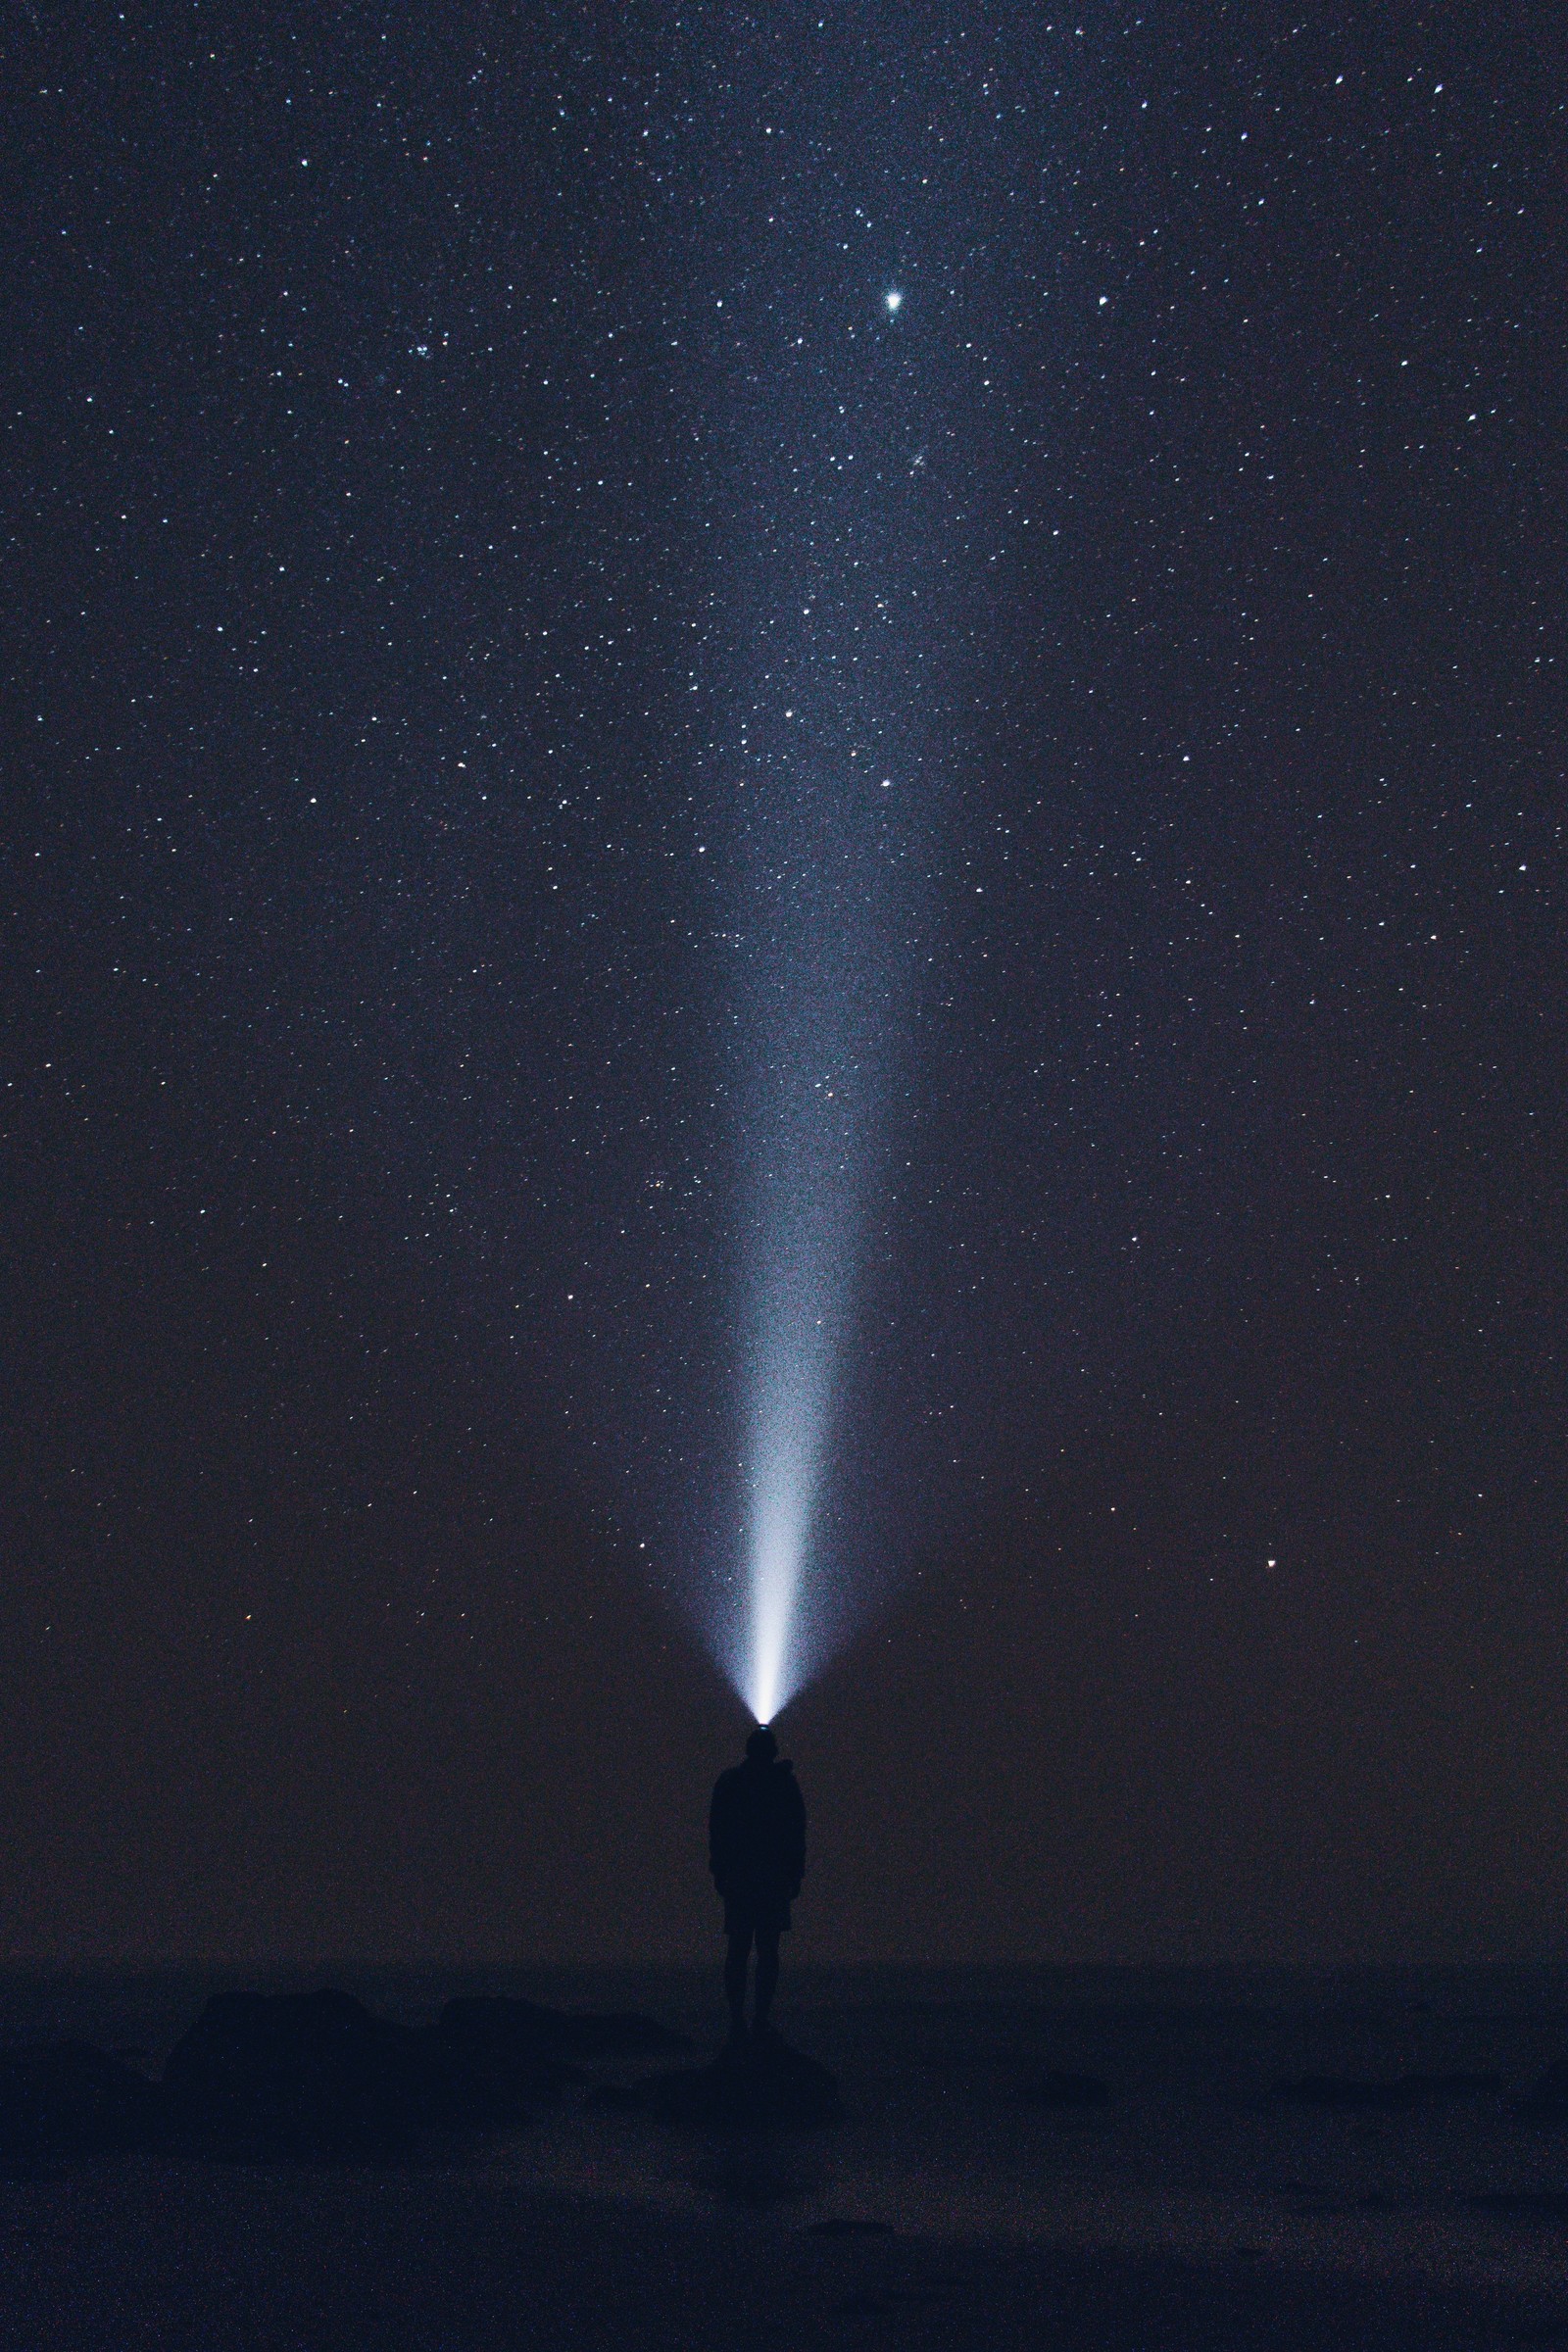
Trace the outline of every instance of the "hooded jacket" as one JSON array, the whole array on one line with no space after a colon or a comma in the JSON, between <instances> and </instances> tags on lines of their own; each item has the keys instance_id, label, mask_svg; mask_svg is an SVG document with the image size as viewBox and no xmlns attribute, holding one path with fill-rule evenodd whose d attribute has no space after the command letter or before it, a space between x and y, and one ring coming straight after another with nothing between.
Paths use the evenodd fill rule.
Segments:
<instances>
[{"instance_id":1,"label":"hooded jacket","mask_svg":"<svg viewBox=\"0 0 1568 2352\"><path fill-rule=\"evenodd\" d=\"M748 1760L720 1774L713 1791L710 1819L710 1866L717 1890L727 1898L751 1896L771 1901L791 1899L799 1892L805 1870L806 1811L792 1765L786 1760Z\"/></svg>"}]
</instances>

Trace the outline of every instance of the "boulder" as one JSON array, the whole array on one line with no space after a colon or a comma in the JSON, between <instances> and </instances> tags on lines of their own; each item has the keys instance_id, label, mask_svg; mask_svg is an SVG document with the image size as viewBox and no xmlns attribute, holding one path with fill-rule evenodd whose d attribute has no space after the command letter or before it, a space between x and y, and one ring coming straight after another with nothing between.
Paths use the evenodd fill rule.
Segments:
<instances>
[{"instance_id":1,"label":"boulder","mask_svg":"<svg viewBox=\"0 0 1568 2352\"><path fill-rule=\"evenodd\" d=\"M48 2158L105 2153L145 2145L163 2131L165 2108L159 2087L117 2057L82 2042L67 2041L43 2050L0 2055L0 2162L28 2163Z\"/></svg>"},{"instance_id":2,"label":"boulder","mask_svg":"<svg viewBox=\"0 0 1568 2352\"><path fill-rule=\"evenodd\" d=\"M1047 2068L1026 2080L1020 2087L1020 2094L1026 2103L1043 2108L1080 2110L1106 2106L1112 2097L1109 2086L1099 2078Z\"/></svg>"},{"instance_id":3,"label":"boulder","mask_svg":"<svg viewBox=\"0 0 1568 2352\"><path fill-rule=\"evenodd\" d=\"M426 2035L377 2017L347 1992L326 1988L306 1994L273 1995L235 1991L215 1995L170 2056L163 2079L171 2110L184 2128L224 2140L304 2152L324 2152L394 2141L415 2129L447 2120L451 2102Z\"/></svg>"},{"instance_id":4,"label":"boulder","mask_svg":"<svg viewBox=\"0 0 1568 2352\"><path fill-rule=\"evenodd\" d=\"M584 2061L610 2056L636 2056L690 2047L689 2038L650 2018L633 2012L586 2013L562 2011L521 1999L500 1996L472 1996L449 2001L440 2016L438 2032L467 2045L504 2050L520 2058L527 2053L546 2061Z\"/></svg>"},{"instance_id":5,"label":"boulder","mask_svg":"<svg viewBox=\"0 0 1568 2352\"><path fill-rule=\"evenodd\" d=\"M1534 2089L1528 2096L1514 2103L1513 2112L1521 2118L1544 2123L1568 2123L1568 2061L1555 2061L1547 2066Z\"/></svg>"},{"instance_id":6,"label":"boulder","mask_svg":"<svg viewBox=\"0 0 1568 2352\"><path fill-rule=\"evenodd\" d=\"M1308 2075L1275 2082L1268 2094L1273 2103L1353 2111L1399 2112L1439 2100L1470 2096L1498 2088L1497 2076L1468 2073L1431 2074L1413 2072L1388 2080Z\"/></svg>"},{"instance_id":7,"label":"boulder","mask_svg":"<svg viewBox=\"0 0 1568 2352\"><path fill-rule=\"evenodd\" d=\"M658 2075L639 2087L643 2105L662 2122L682 2128L793 2129L829 2125L843 2120L843 2108L836 2077L825 2067L792 2048L773 2033L728 2048L709 2066L680 2069Z\"/></svg>"},{"instance_id":8,"label":"boulder","mask_svg":"<svg viewBox=\"0 0 1568 2352\"><path fill-rule=\"evenodd\" d=\"M602 2083L590 2088L583 2103L586 2108L614 2113L646 2112L648 2102L642 2088L636 2085Z\"/></svg>"},{"instance_id":9,"label":"boulder","mask_svg":"<svg viewBox=\"0 0 1568 2352\"><path fill-rule=\"evenodd\" d=\"M559 2099L564 2082L579 2071L561 2058L553 2036L542 2023L552 2015L529 2003L502 1998L476 1997L448 2002L429 2037L437 2058L454 2121L495 2127L520 2123L534 2105Z\"/></svg>"},{"instance_id":10,"label":"boulder","mask_svg":"<svg viewBox=\"0 0 1568 2352\"><path fill-rule=\"evenodd\" d=\"M164 2086L171 2117L186 2135L301 2154L382 2146L421 2131L516 2127L580 2072L572 2058L610 2051L635 2054L681 2045L683 2038L644 2017L570 2015L524 2001L491 1997L453 2000L432 2028L416 2030L374 2015L346 1991L325 1988L306 1994L268 1995L234 1990L214 1997L169 2058Z\"/></svg>"},{"instance_id":11,"label":"boulder","mask_svg":"<svg viewBox=\"0 0 1568 2352\"><path fill-rule=\"evenodd\" d=\"M1561 2223L1568 2220L1568 2191L1537 2190L1491 2192L1469 2197L1465 2202L1473 2210L1501 2214L1534 2216Z\"/></svg>"}]
</instances>

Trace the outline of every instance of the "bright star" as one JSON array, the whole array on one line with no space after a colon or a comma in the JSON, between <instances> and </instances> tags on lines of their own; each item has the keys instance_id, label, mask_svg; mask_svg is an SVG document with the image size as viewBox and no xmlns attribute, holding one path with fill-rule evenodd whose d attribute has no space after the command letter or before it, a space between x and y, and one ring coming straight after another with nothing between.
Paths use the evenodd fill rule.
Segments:
<instances>
[{"instance_id":1,"label":"bright star","mask_svg":"<svg viewBox=\"0 0 1568 2352\"><path fill-rule=\"evenodd\" d=\"M885 303L887 311L890 317L895 316L901 307L904 298L901 290L893 289L887 292L885 296Z\"/></svg>"}]
</instances>

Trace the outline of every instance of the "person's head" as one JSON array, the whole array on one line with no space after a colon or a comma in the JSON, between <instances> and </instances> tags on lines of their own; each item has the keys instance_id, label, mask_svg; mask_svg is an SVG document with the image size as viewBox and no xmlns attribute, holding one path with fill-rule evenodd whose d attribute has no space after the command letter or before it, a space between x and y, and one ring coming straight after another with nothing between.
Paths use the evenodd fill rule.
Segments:
<instances>
[{"instance_id":1,"label":"person's head","mask_svg":"<svg viewBox=\"0 0 1568 2352\"><path fill-rule=\"evenodd\" d=\"M778 1742L771 1729L764 1725L760 1725L750 1736L746 1743L746 1753L749 1760L757 1764L770 1763L777 1758Z\"/></svg>"}]
</instances>

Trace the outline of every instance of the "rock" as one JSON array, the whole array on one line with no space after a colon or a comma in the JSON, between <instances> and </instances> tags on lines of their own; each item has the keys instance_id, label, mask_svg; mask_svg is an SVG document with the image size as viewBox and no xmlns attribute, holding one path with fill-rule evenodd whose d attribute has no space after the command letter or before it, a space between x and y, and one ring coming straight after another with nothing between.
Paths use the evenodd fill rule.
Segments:
<instances>
[{"instance_id":1,"label":"rock","mask_svg":"<svg viewBox=\"0 0 1568 2352\"><path fill-rule=\"evenodd\" d=\"M516 2127L579 2072L563 2051L659 2049L682 2040L652 2020L634 2017L574 2017L523 2001L477 1997L449 2002L434 2027L417 2031L375 2016L347 1992L324 1989L304 1995L219 1994L170 2057L164 2080L172 2114L186 2133L305 2153L383 2145L426 2130L475 2130Z\"/></svg>"},{"instance_id":2,"label":"rock","mask_svg":"<svg viewBox=\"0 0 1568 2352\"><path fill-rule=\"evenodd\" d=\"M214 1996L170 2056L163 2081L172 2109L185 2129L225 2139L306 2154L394 2142L421 2127L462 2119L431 2036L376 2017L346 1992L325 1988L311 1993L270 1996L237 1990Z\"/></svg>"},{"instance_id":3,"label":"rock","mask_svg":"<svg viewBox=\"0 0 1568 2352\"><path fill-rule=\"evenodd\" d=\"M1558 2222L1568 2221L1568 2192L1557 2190L1494 2191L1473 2196L1465 2201L1472 2210L1503 2214L1532 2216Z\"/></svg>"},{"instance_id":4,"label":"rock","mask_svg":"<svg viewBox=\"0 0 1568 2352\"><path fill-rule=\"evenodd\" d=\"M763 2037L727 2050L710 2066L675 2070L655 2077L639 2087L643 2104L662 2122L683 2128L778 2129L809 2128L842 2121L843 2110L836 2077L825 2067L792 2048L771 2032Z\"/></svg>"},{"instance_id":5,"label":"rock","mask_svg":"<svg viewBox=\"0 0 1568 2352\"><path fill-rule=\"evenodd\" d=\"M1294 2210L1298 2214L1323 2217L1391 2212L1396 2210L1396 2200L1385 2192L1371 2191L1357 2194L1336 2189L1315 2189L1299 2183L1291 2183L1277 2193L1291 2198Z\"/></svg>"},{"instance_id":6,"label":"rock","mask_svg":"<svg viewBox=\"0 0 1568 2352\"><path fill-rule=\"evenodd\" d=\"M432 2034L432 2043L440 2065L451 2120L472 2126L500 2127L524 2122L531 2107L559 2099L563 2084L578 2072L552 2052L550 2034L541 2032L538 2020L552 2013L535 2011L533 2004L498 1998L473 1998L448 2002Z\"/></svg>"},{"instance_id":7,"label":"rock","mask_svg":"<svg viewBox=\"0 0 1568 2352\"><path fill-rule=\"evenodd\" d=\"M1418 2097L1429 2100L1459 2098L1498 2091L1501 2080L1496 2073L1460 2071L1436 2074L1412 2073L1400 2079L1414 2088Z\"/></svg>"},{"instance_id":8,"label":"rock","mask_svg":"<svg viewBox=\"0 0 1568 2352\"><path fill-rule=\"evenodd\" d=\"M441 2015L437 2031L466 2042L546 2058L585 2060L608 2056L649 2054L690 2047L689 2038L650 2018L631 2012L594 2013L565 2012L523 2000L498 1996L475 1996L449 2001Z\"/></svg>"},{"instance_id":9,"label":"rock","mask_svg":"<svg viewBox=\"0 0 1568 2352\"><path fill-rule=\"evenodd\" d=\"M556 2013L561 2047L581 2058L671 2052L692 2047L691 2037L636 2012L581 2013Z\"/></svg>"},{"instance_id":10,"label":"rock","mask_svg":"<svg viewBox=\"0 0 1568 2352\"><path fill-rule=\"evenodd\" d=\"M641 2113L646 2111L648 2102L643 2090L635 2085L604 2083L595 2085L587 2094L583 2104L588 2108L620 2113L634 2112Z\"/></svg>"},{"instance_id":11,"label":"rock","mask_svg":"<svg viewBox=\"0 0 1568 2352\"><path fill-rule=\"evenodd\" d=\"M1512 2112L1523 2119L1545 2122L1568 2122L1568 2061L1556 2061L1547 2066L1532 2093L1525 2098L1514 2102Z\"/></svg>"},{"instance_id":12,"label":"rock","mask_svg":"<svg viewBox=\"0 0 1568 2352\"><path fill-rule=\"evenodd\" d=\"M0 2161L30 2163L44 2158L107 2153L144 2145L161 2134L166 2111L160 2088L121 2060L83 2042L68 2041L44 2050L0 2056Z\"/></svg>"},{"instance_id":13,"label":"rock","mask_svg":"<svg viewBox=\"0 0 1568 2352\"><path fill-rule=\"evenodd\" d=\"M568 2015L526 2002L496 1999L453 2001L433 2029L416 2030L374 2015L346 1991L324 1988L306 1994L222 1993L212 1998L171 2055L160 2085L116 2058L79 2042L0 2057L0 2162L30 2163L45 2157L133 2147L161 2137L281 2153L318 2154L385 2148L423 2131L515 2128L579 2071L565 2054L641 2053L684 2046L683 2038L651 2019L630 2015Z\"/></svg>"},{"instance_id":14,"label":"rock","mask_svg":"<svg viewBox=\"0 0 1568 2352\"><path fill-rule=\"evenodd\" d=\"M1472 2095L1498 2088L1497 2076L1462 2073L1432 2075L1417 2072L1387 2080L1368 2080L1312 2075L1281 2080L1271 2085L1268 2096L1275 2103L1361 2111L1401 2111L1439 2099Z\"/></svg>"},{"instance_id":15,"label":"rock","mask_svg":"<svg viewBox=\"0 0 1568 2352\"><path fill-rule=\"evenodd\" d=\"M221 2136L302 2148L329 2147L366 2139L385 2139L407 2130L425 2108L426 2075L412 2032L377 2019L351 1995L325 1987L310 1994L270 1996L239 1990L215 1995L170 2056L165 2073L165 2087L184 2124Z\"/></svg>"},{"instance_id":16,"label":"rock","mask_svg":"<svg viewBox=\"0 0 1568 2352\"><path fill-rule=\"evenodd\" d=\"M1101 2107L1109 2103L1112 2096L1109 2086L1098 2078L1047 2068L1021 2084L1021 2097L1031 2105L1058 2109L1084 2109Z\"/></svg>"},{"instance_id":17,"label":"rock","mask_svg":"<svg viewBox=\"0 0 1568 2352\"><path fill-rule=\"evenodd\" d=\"M1407 2084L1401 2080L1380 2082L1310 2075L1277 2081L1269 2086L1268 2098L1275 2104L1365 2111L1384 2111L1407 2108L1416 2102Z\"/></svg>"}]
</instances>

